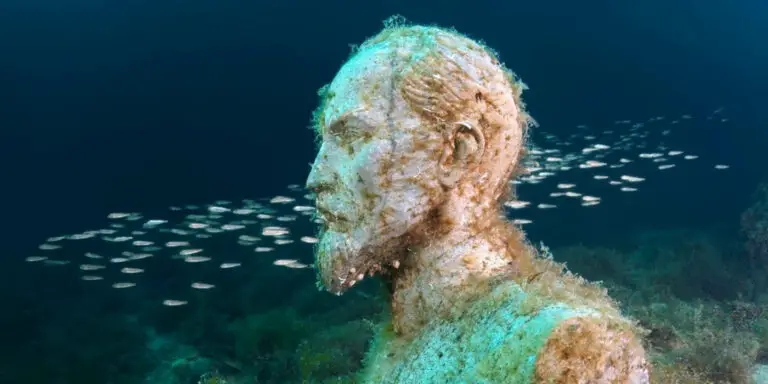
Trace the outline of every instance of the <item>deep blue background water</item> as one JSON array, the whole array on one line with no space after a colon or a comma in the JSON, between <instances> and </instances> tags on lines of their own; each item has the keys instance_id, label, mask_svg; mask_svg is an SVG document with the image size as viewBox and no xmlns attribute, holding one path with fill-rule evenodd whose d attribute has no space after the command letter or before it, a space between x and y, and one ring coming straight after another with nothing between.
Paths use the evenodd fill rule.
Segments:
<instances>
[{"instance_id":1,"label":"deep blue background water","mask_svg":"<svg viewBox=\"0 0 768 384\"><path fill-rule=\"evenodd\" d=\"M689 0L609 1L346 1L122 0L5 0L0 3L0 276L4 296L22 293L31 300L49 300L67 308L56 295L65 284L82 295L71 278L43 281L21 262L45 237L103 227L105 215L112 211L153 211L172 205L273 196L290 183L303 183L314 155L312 131L306 129L317 101L316 90L331 79L354 45L379 31L385 18L400 13L413 22L449 26L488 43L531 88L524 97L541 130L567 136L577 124L608 128L615 119L644 121L653 116L691 114L697 121L675 133L673 143L700 155L703 163L652 175L639 193L605 199L601 206L588 209L546 211L530 228L531 238L556 245L582 242L608 244L633 230L672 227L723 227L735 234L739 218L758 179L766 177L768 81L768 3L758 0L708 2ZM8 307L0 313L4 333L21 339L35 328ZM722 106L729 123L705 122L701 118ZM542 190L525 186L520 192L524 199L535 200ZM732 165L728 173L714 173L710 165L720 162Z\"/></svg>"},{"instance_id":2,"label":"deep blue background water","mask_svg":"<svg viewBox=\"0 0 768 384\"><path fill-rule=\"evenodd\" d=\"M727 124L698 124L675 136L679 143L709 161L732 164L731 172L715 177L709 165L657 177L642 192L593 209L554 213L531 228L531 236L551 243L596 242L636 227L735 225L758 178L765 174L766 126L764 114L768 97L768 4L762 1L705 2L688 0L631 2L515 1L382 1L360 2L329 0L318 2L280 1L71 1L7 0L0 3L0 174L5 272L15 271L10 262L24 258L44 237L99 227L109 211L146 211L172 205L275 195L290 183L303 183L314 155L313 133L306 128L317 99L316 90L331 80L353 45L376 33L386 17L400 13L413 22L450 26L488 43L530 87L524 98L543 131L568 135L577 124L608 127L616 119L644 120L657 115L677 116L686 113L701 117L722 106L730 120Z\"/></svg>"}]
</instances>

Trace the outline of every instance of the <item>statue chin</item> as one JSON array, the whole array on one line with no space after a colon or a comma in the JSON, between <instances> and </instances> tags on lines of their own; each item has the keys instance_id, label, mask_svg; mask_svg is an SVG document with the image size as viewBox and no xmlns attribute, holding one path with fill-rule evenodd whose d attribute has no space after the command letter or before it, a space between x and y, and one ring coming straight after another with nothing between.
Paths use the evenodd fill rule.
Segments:
<instances>
[{"instance_id":1,"label":"statue chin","mask_svg":"<svg viewBox=\"0 0 768 384\"><path fill-rule=\"evenodd\" d=\"M361 243L352 234L333 230L326 230L320 237L316 250L316 258L315 265L317 270L319 283L328 291L335 294L341 294L349 288L351 279L357 279L357 274L350 271L362 271L366 261L361 252L362 248Z\"/></svg>"},{"instance_id":2,"label":"statue chin","mask_svg":"<svg viewBox=\"0 0 768 384\"><path fill-rule=\"evenodd\" d=\"M328 228L321 233L315 251L315 267L317 271L318 283L329 292L339 295L365 278L384 273L393 260L387 260L387 255L395 255L399 249L403 248L402 236L398 236L399 232L407 233L407 227L401 226L402 231L395 232L396 225L386 227L388 231L377 230L368 226L360 226L346 230L341 230L334 228Z\"/></svg>"}]
</instances>

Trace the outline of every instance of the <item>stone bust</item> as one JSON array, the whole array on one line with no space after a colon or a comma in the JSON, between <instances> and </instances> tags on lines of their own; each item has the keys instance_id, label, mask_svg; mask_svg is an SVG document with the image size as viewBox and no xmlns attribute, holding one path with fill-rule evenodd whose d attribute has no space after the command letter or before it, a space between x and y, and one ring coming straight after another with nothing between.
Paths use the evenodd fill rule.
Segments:
<instances>
[{"instance_id":1,"label":"stone bust","mask_svg":"<svg viewBox=\"0 0 768 384\"><path fill-rule=\"evenodd\" d=\"M505 219L501 202L513 192L509 182L519 170L528 132L533 125L520 96L525 87L489 48L449 29L389 22L382 31L359 46L330 83L320 91L321 103L313 118L320 146L306 185L316 196L317 212L324 222L314 256L320 286L339 296L367 276L381 275L390 287L391 319L381 326L365 361L362 383L648 383L650 369L634 323L622 317L603 289L573 275L527 242L524 233Z\"/></svg>"}]
</instances>

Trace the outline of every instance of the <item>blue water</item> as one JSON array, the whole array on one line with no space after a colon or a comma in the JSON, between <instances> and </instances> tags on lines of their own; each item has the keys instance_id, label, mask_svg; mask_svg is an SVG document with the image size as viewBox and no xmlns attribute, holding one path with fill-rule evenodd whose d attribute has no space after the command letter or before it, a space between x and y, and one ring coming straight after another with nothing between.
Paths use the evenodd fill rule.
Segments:
<instances>
[{"instance_id":1,"label":"blue water","mask_svg":"<svg viewBox=\"0 0 768 384\"><path fill-rule=\"evenodd\" d=\"M720 5L687 0L634 2L592 1L503 2L483 0L469 2L227 1L68 1L9 0L0 3L0 165L2 206L1 299L6 302L0 314L0 383L137 383L162 362L160 357L146 358L149 335L125 325L129 314L170 340L179 338L217 363L202 369L240 375L252 361L235 361L245 355L228 332L246 317L301 301L300 312L325 314L315 319L317 329L369 316L384 306L372 298L337 298L321 293L297 300L307 286L314 292L313 273L296 274L265 264L264 270L239 270L236 280L218 277L215 300L193 303L177 316L141 305L155 291L171 290L188 281L187 272L170 265L155 266L161 273L147 281L149 288L133 296L84 286L74 273L32 266L23 261L48 237L104 227L108 212L164 212L168 206L267 197L285 193L287 184L303 184L314 156L314 137L308 127L319 88L330 81L354 45L379 31L385 18L400 13L412 22L449 26L487 43L531 87L524 99L543 132L568 136L578 124L607 128L616 120L645 121L654 116L695 116L667 142L699 155L705 162L671 173L653 172L642 191L590 209L566 209L541 213L527 231L533 242L543 241L554 248L578 244L622 248L643 231L685 228L692 231L716 231L730 242L739 243L739 219L759 181L766 180L768 132L764 115L768 92L768 3L744 0ZM296 341L286 337L266 349L274 352L256 375L264 382L302 382L297 373L279 375L278 348L293 351L310 334L301 334ZM340 319L327 316L343 307L341 300L363 300ZM297 246L287 251L311 263L311 248ZM523 198L545 193L537 185L520 188ZM704 119L719 107L728 122ZM727 173L712 172L715 162L731 165Z\"/></svg>"}]
</instances>

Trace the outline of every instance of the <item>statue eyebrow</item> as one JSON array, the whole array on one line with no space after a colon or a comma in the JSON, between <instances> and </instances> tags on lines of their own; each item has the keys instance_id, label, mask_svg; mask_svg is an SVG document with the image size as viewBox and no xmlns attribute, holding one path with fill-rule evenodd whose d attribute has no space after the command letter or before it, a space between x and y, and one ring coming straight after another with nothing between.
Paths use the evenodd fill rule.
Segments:
<instances>
[{"instance_id":1,"label":"statue eyebrow","mask_svg":"<svg viewBox=\"0 0 768 384\"><path fill-rule=\"evenodd\" d=\"M373 127L364 120L352 114L357 111L352 111L343 114L336 119L328 123L330 124L323 124L321 133L338 136L347 134L353 132L369 132L373 130Z\"/></svg>"},{"instance_id":2,"label":"statue eyebrow","mask_svg":"<svg viewBox=\"0 0 768 384\"><path fill-rule=\"evenodd\" d=\"M313 124L313 130L315 134L315 143L317 148L319 149L323 142L325 135L332 135L331 129L344 119L344 115L328 124L324 121L320 119L316 119L315 124Z\"/></svg>"},{"instance_id":3,"label":"statue eyebrow","mask_svg":"<svg viewBox=\"0 0 768 384\"><path fill-rule=\"evenodd\" d=\"M331 132L341 124L346 128L351 124L354 131L363 131L363 136L369 136L374 128L364 120L354 114L365 110L362 108L357 108L346 112L331 121L325 122L324 105L322 109L317 109L313 114L313 121L312 128L315 134L315 143L318 150L322 144L324 135L334 135L339 136L341 132Z\"/></svg>"}]
</instances>

